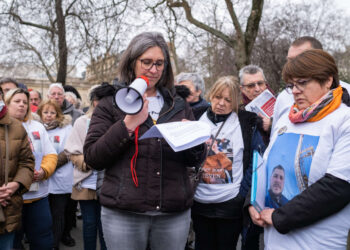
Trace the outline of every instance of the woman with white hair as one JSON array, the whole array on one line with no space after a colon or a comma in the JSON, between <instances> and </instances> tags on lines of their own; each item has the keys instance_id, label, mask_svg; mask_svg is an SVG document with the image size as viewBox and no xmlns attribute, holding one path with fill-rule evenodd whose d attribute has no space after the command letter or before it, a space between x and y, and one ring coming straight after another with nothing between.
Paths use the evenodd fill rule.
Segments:
<instances>
[{"instance_id":1,"label":"woman with white hair","mask_svg":"<svg viewBox=\"0 0 350 250\"><path fill-rule=\"evenodd\" d=\"M186 100L190 105L195 117L197 121L201 116L207 109L210 106L208 102L203 98L203 94L205 93L205 84L203 78L197 73L185 73L183 72L176 76L175 80L177 85L181 85L185 86L189 89L190 93L189 94L186 98Z\"/></svg>"},{"instance_id":2,"label":"woman with white hair","mask_svg":"<svg viewBox=\"0 0 350 250\"><path fill-rule=\"evenodd\" d=\"M73 104L73 105L77 110L80 106L80 101L77 97L73 92L67 91L69 92L65 92L65 98L69 103Z\"/></svg>"}]
</instances>

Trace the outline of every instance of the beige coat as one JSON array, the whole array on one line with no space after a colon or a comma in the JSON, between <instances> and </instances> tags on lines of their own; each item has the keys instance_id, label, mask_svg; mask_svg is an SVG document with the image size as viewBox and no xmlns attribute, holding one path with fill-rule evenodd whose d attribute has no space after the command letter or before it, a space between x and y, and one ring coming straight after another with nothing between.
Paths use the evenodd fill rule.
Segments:
<instances>
[{"instance_id":1,"label":"beige coat","mask_svg":"<svg viewBox=\"0 0 350 250\"><path fill-rule=\"evenodd\" d=\"M74 200L91 200L96 199L96 192L97 191L85 188L80 188L80 184L84 179L88 177L92 174L92 170L87 166L84 160L83 151L83 147L87 132L88 126L88 119L91 117L85 115L78 118L74 124L70 137L67 140L65 146L65 152L69 157L75 167L74 169L73 186L71 198Z\"/></svg>"},{"instance_id":2,"label":"beige coat","mask_svg":"<svg viewBox=\"0 0 350 250\"><path fill-rule=\"evenodd\" d=\"M9 157L8 182L16 182L20 183L20 188L12 195L10 203L5 207L3 209L5 216L5 222L0 223L0 234L13 231L19 227L21 220L21 214L23 201L22 198L22 194L28 190L32 182L34 167L34 157L32 153L26 131L25 130L20 122L14 119L10 118L8 112L4 117L0 119L0 155L3 164L0 165L0 185L4 185L5 175L5 158L6 154L5 145L6 145L5 138L5 126L8 126L9 152Z\"/></svg>"}]
</instances>

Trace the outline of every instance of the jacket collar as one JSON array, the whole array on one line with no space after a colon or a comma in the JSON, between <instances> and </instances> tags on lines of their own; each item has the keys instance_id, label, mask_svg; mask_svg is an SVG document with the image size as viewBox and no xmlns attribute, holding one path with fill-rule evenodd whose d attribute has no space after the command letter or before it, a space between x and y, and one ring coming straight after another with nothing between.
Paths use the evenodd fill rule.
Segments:
<instances>
[{"instance_id":1,"label":"jacket collar","mask_svg":"<svg viewBox=\"0 0 350 250\"><path fill-rule=\"evenodd\" d=\"M221 114L215 114L212 110L211 106L209 106L209 108L207 110L207 115L210 121L211 121L215 124L217 124L217 123L225 121L231 114L233 112L231 112L227 114L219 115Z\"/></svg>"},{"instance_id":2,"label":"jacket collar","mask_svg":"<svg viewBox=\"0 0 350 250\"><path fill-rule=\"evenodd\" d=\"M0 119L0 124L4 125L8 125L11 124L11 119L9 113L7 112L4 117Z\"/></svg>"},{"instance_id":3,"label":"jacket collar","mask_svg":"<svg viewBox=\"0 0 350 250\"><path fill-rule=\"evenodd\" d=\"M71 112L74 108L73 104L69 103L65 98L62 106L61 108L63 113L63 114L67 114Z\"/></svg>"}]
</instances>

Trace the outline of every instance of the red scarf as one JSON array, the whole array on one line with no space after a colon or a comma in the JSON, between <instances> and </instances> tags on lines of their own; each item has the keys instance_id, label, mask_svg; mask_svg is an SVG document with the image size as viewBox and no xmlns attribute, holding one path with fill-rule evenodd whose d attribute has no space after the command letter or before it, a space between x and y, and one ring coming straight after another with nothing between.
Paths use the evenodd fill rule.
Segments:
<instances>
[{"instance_id":1,"label":"red scarf","mask_svg":"<svg viewBox=\"0 0 350 250\"><path fill-rule=\"evenodd\" d=\"M6 115L7 111L7 106L5 105L1 111L0 114L0 119L1 119Z\"/></svg>"}]
</instances>

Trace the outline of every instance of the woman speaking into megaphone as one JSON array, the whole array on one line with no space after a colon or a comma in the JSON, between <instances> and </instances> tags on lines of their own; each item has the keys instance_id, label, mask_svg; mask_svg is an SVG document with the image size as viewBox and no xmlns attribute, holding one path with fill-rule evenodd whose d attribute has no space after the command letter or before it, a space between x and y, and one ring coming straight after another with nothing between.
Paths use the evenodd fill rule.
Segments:
<instances>
[{"instance_id":1,"label":"woman speaking into megaphone","mask_svg":"<svg viewBox=\"0 0 350 250\"><path fill-rule=\"evenodd\" d=\"M203 145L175 153L164 139L152 138L138 141L139 137L155 124L194 119L192 112L184 99L177 95L174 89L174 79L167 44L160 33L152 32L144 32L133 38L125 51L119 64L118 73L119 82L123 83L120 89L116 90L116 95L103 98L95 109L90 125L84 147L84 156L87 164L97 170L106 170L100 196L100 201L102 205L101 217L105 241L108 249L145 249L148 243L152 250L162 249L184 249L190 224L190 207L192 203L193 194L186 167L199 164L204 160L205 150ZM129 112L139 100L142 104L140 110ZM121 88L125 88L125 93L118 96ZM133 91L137 91L130 96L126 96Z\"/></svg>"}]
</instances>

